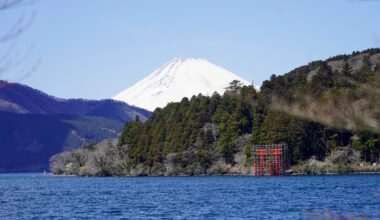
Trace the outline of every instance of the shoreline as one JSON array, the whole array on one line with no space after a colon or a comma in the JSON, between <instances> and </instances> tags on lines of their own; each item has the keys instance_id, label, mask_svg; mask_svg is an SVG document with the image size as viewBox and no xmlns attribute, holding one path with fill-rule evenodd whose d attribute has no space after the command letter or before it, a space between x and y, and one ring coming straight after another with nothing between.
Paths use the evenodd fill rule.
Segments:
<instances>
[{"instance_id":1,"label":"shoreline","mask_svg":"<svg viewBox=\"0 0 380 220\"><path fill-rule=\"evenodd\" d=\"M270 175L258 176L252 175L236 174L216 175L173 175L169 176L161 175L146 175L134 176L130 175L120 176L86 176L74 175L54 174L49 174L45 176L48 177L234 177L232 176L239 177L281 177L288 176L286 177L295 176L293 177L300 176L339 176L360 175L380 175L380 172L355 172L351 173L335 173L315 174L296 174L276 175Z\"/></svg>"}]
</instances>

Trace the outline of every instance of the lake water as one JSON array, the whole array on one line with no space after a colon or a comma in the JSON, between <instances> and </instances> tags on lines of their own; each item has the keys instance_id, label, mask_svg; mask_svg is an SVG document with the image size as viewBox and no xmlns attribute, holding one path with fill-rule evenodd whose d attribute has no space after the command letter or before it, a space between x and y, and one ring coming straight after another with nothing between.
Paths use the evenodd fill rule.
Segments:
<instances>
[{"instance_id":1,"label":"lake water","mask_svg":"<svg viewBox=\"0 0 380 220\"><path fill-rule=\"evenodd\" d=\"M275 177L138 177L92 178L70 177L46 177L41 174L0 174L0 219L154 219L158 218L171 219L319 219L353 219L357 218L372 219L380 219L380 175L329 176Z\"/></svg>"}]
</instances>

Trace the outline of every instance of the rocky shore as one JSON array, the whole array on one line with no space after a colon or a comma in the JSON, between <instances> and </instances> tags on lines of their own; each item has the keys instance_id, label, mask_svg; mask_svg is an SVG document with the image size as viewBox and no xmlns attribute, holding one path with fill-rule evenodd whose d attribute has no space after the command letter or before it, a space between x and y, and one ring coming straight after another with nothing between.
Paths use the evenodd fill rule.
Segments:
<instances>
[{"instance_id":1,"label":"rocky shore","mask_svg":"<svg viewBox=\"0 0 380 220\"><path fill-rule=\"evenodd\" d=\"M215 159L208 167L204 167L194 159L194 152L187 150L180 161L177 154L171 153L166 156L164 162L151 167L143 164L139 164L135 166L130 165L128 158L121 158L118 152L118 148L116 140L102 142L95 145L89 145L83 148L62 153L55 156L51 159L51 171L53 175L76 176L218 176L222 175L227 176L253 176L253 163L246 156L243 151L243 147L246 142L244 140L239 152L234 155L234 164L226 163L221 157L216 154L214 155ZM377 163L369 163L361 161L360 153L349 148L342 148L332 152L323 162L318 160L313 157L307 160L290 167L287 173L289 175L316 175L347 174L380 173L380 165Z\"/></svg>"}]
</instances>

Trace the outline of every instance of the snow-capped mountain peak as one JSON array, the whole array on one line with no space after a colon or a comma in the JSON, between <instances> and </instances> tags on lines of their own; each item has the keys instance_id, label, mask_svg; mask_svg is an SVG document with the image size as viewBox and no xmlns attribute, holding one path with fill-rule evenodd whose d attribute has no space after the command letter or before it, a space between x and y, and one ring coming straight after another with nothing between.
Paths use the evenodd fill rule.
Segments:
<instances>
[{"instance_id":1,"label":"snow-capped mountain peak","mask_svg":"<svg viewBox=\"0 0 380 220\"><path fill-rule=\"evenodd\" d=\"M175 58L157 69L145 78L134 85L113 97L113 99L123 101L131 105L133 105L153 111L156 107L164 107L170 102L180 101L184 97L190 98L191 96L200 94L207 95L211 95L215 92L222 94L230 82L234 80L238 80L248 86L250 82L229 71L218 66L202 58Z\"/></svg>"}]
</instances>

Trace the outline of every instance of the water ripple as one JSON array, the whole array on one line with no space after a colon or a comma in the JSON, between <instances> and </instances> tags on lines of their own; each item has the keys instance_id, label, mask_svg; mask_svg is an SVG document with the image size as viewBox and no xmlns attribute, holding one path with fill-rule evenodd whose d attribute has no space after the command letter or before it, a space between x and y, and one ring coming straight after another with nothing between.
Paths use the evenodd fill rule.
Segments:
<instances>
[{"instance_id":1,"label":"water ripple","mask_svg":"<svg viewBox=\"0 0 380 220\"><path fill-rule=\"evenodd\" d=\"M148 177L135 178L133 177L117 178L46 177L36 174L0 174L0 219L158 219L305 219L355 219L359 218L372 219L380 219L380 176L376 175L349 176L291 177Z\"/></svg>"}]
</instances>

